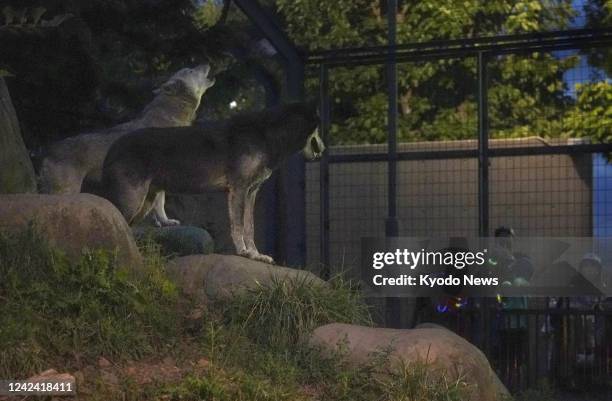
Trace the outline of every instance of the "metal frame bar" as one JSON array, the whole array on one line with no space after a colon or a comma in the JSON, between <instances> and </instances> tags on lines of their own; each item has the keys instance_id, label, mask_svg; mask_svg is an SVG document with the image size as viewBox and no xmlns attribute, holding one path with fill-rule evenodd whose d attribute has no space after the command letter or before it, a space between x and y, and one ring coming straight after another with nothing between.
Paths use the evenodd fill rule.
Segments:
<instances>
[{"instance_id":1,"label":"metal frame bar","mask_svg":"<svg viewBox=\"0 0 612 401\"><path fill-rule=\"evenodd\" d=\"M488 153L489 158L502 157L561 154L600 153L612 152L612 144L579 144L577 145L561 145L532 147L524 146L519 147L489 148ZM418 151L398 152L396 159L400 161L414 160L413 161L429 160L452 159L479 158L479 149L433 150L428 151ZM386 162L388 158L386 153L364 153L360 154L345 154L329 155L327 161L329 164L338 163L381 162Z\"/></svg>"},{"instance_id":2,"label":"metal frame bar","mask_svg":"<svg viewBox=\"0 0 612 401\"><path fill-rule=\"evenodd\" d=\"M329 152L324 152L319 162L320 176L319 180L320 210L320 260L322 264L321 277L326 280L330 278L329 229L330 231L329 212ZM319 110L321 122L319 129L321 137L324 143L328 143L331 116L330 101L328 94L329 90L328 86L329 84L328 67L325 65L320 65L320 108Z\"/></svg>"},{"instance_id":3,"label":"metal frame bar","mask_svg":"<svg viewBox=\"0 0 612 401\"><path fill-rule=\"evenodd\" d=\"M387 127L388 161L388 193L387 218L385 224L385 230L386 236L391 237L398 236L399 230L397 215L397 147L398 93L397 70L395 53L397 30L396 22L397 8L397 0L388 0L387 5L388 37L388 47L386 69L387 77L388 99Z\"/></svg>"},{"instance_id":4,"label":"metal frame bar","mask_svg":"<svg viewBox=\"0 0 612 401\"><path fill-rule=\"evenodd\" d=\"M240 9L255 25L280 53L284 57L288 60L296 60L303 61L301 55L298 50L282 29L278 26L257 0L232 0Z\"/></svg>"},{"instance_id":5,"label":"metal frame bar","mask_svg":"<svg viewBox=\"0 0 612 401\"><path fill-rule=\"evenodd\" d=\"M478 92L478 215L479 237L487 237L489 234L489 140L488 99L487 54L479 52L477 58Z\"/></svg>"},{"instance_id":6,"label":"metal frame bar","mask_svg":"<svg viewBox=\"0 0 612 401\"><path fill-rule=\"evenodd\" d=\"M385 222L385 235L388 237L397 237L399 234L399 221L397 217L397 147L398 93L396 54L396 49L397 23L396 19L397 13L397 0L387 0L387 7L388 43L386 58L386 65L388 96L387 131L388 156L387 165L388 172L387 175L388 180L387 199L387 218ZM388 327L401 328L402 324L402 306L400 298L392 297L386 298L386 313L385 320Z\"/></svg>"},{"instance_id":7,"label":"metal frame bar","mask_svg":"<svg viewBox=\"0 0 612 401\"><path fill-rule=\"evenodd\" d=\"M600 29L580 29L537 34L529 34L491 37L459 40L437 41L422 43L413 43L404 45L354 48L313 52L309 53L306 59L306 64L316 64L325 63L331 66L338 66L380 64L385 63L388 53L394 53L398 62L475 56L479 53L500 54L576 49L590 47L609 46L612 42L612 28L604 28Z\"/></svg>"},{"instance_id":8,"label":"metal frame bar","mask_svg":"<svg viewBox=\"0 0 612 401\"><path fill-rule=\"evenodd\" d=\"M478 46L496 44L500 44L531 41L538 42L545 40L563 38L591 36L598 36L612 32L611 28L591 28L587 29L578 29L562 30L546 32L537 32L507 35L499 35L482 37L440 40L435 40L424 42L415 42L397 45L397 49L429 48L434 47L463 46ZM308 56L324 56L332 54L349 54L360 51L367 51L371 52L380 51L387 48L389 46L365 46L361 47L345 48L311 51Z\"/></svg>"}]
</instances>

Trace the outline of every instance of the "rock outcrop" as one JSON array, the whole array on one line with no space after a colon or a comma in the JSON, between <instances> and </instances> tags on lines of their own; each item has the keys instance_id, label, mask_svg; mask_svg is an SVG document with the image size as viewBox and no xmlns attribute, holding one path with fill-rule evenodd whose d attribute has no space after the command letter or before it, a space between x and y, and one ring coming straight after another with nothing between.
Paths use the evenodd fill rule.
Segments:
<instances>
[{"instance_id":1,"label":"rock outcrop","mask_svg":"<svg viewBox=\"0 0 612 401\"><path fill-rule=\"evenodd\" d=\"M4 79L0 75L0 193L13 193L36 192L36 183L34 171L29 155L22 138L19 123Z\"/></svg>"},{"instance_id":2,"label":"rock outcrop","mask_svg":"<svg viewBox=\"0 0 612 401\"><path fill-rule=\"evenodd\" d=\"M269 284L276 280L306 280L311 282L315 285L325 285L325 282L310 272L258 262L241 256L213 254L209 255L194 255L177 258L169 262L167 269L169 275L185 293L201 301L205 301L209 299L226 299L260 285Z\"/></svg>"},{"instance_id":3,"label":"rock outcrop","mask_svg":"<svg viewBox=\"0 0 612 401\"><path fill-rule=\"evenodd\" d=\"M501 401L506 399L509 395L507 390L493 371L485 355L477 348L459 336L441 327L402 330L396 329L378 328L334 323L317 328L311 336L310 343L314 346L319 347L326 353L336 353L340 344L348 361L356 365L369 363L376 353L389 352L388 362L392 368L400 363L427 363L434 371L442 373L451 380L462 378L469 386L470 397L467 401Z\"/></svg>"},{"instance_id":4,"label":"rock outcrop","mask_svg":"<svg viewBox=\"0 0 612 401\"><path fill-rule=\"evenodd\" d=\"M54 246L65 252L67 256L74 260L80 258L84 249L104 249L116 253L119 260L123 265L135 267L142 265L142 258L134 240L131 230L119 211L109 201L90 194L58 195L13 194L11 195L0 195L0 230L8 232L15 232L25 229L29 224L33 223L49 241Z\"/></svg>"},{"instance_id":5,"label":"rock outcrop","mask_svg":"<svg viewBox=\"0 0 612 401\"><path fill-rule=\"evenodd\" d=\"M143 240L149 238L156 243L160 245L162 254L166 256L182 256L198 254L210 254L214 252L215 248L215 244L213 239L207 231L199 227L189 226L168 226L166 227L137 227L133 228L134 236L139 240Z\"/></svg>"}]
</instances>

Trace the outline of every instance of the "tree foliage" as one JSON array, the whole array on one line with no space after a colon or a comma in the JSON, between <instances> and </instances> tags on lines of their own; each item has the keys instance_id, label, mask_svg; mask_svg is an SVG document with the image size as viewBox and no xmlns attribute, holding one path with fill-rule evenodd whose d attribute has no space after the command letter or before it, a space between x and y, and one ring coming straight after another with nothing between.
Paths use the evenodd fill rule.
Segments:
<instances>
[{"instance_id":1,"label":"tree foliage","mask_svg":"<svg viewBox=\"0 0 612 401\"><path fill-rule=\"evenodd\" d=\"M213 23L203 25L196 4L190 0L154 0L146 1L124 0L58 1L48 0L15 0L3 9L4 21L0 18L0 45L3 50L0 59L0 67L15 76L9 82L26 141L30 148L90 129L108 126L132 117L151 99L153 89L171 73L181 68L207 62L217 65L225 63L224 51L232 45L233 37L225 27ZM53 20L56 16L71 15L70 19L57 26L35 29L28 18L35 10L41 20Z\"/></svg>"},{"instance_id":2,"label":"tree foliage","mask_svg":"<svg viewBox=\"0 0 612 401\"><path fill-rule=\"evenodd\" d=\"M559 137L568 135L567 118L581 119L564 78L565 73L578 65L579 56L555 53L536 53L525 55L507 55L489 59L489 114L492 137L517 137L530 136ZM495 0L483 2L478 0L408 1L399 1L397 41L401 44L442 39L468 38L567 29L576 13L570 0ZM477 125L476 62L474 58L454 59L398 64L399 100L399 136L401 141L410 141L475 138ZM292 38L300 45L311 50L358 46L381 45L386 44L386 17L385 2L369 0L277 0L278 9ZM336 144L364 143L380 143L385 141L387 107L385 71L382 65L332 69L330 76L333 114L332 137ZM574 135L583 136L588 133L573 130ZM314 78L309 84L313 90L317 83Z\"/></svg>"},{"instance_id":3,"label":"tree foliage","mask_svg":"<svg viewBox=\"0 0 612 401\"><path fill-rule=\"evenodd\" d=\"M589 137L598 142L607 143L612 143L612 83L605 81L583 84L576 85L577 95L576 105L571 111L566 114L564 124L567 130L566 135L573 137Z\"/></svg>"},{"instance_id":4,"label":"tree foliage","mask_svg":"<svg viewBox=\"0 0 612 401\"><path fill-rule=\"evenodd\" d=\"M584 9L586 17L586 22L588 27L595 28L612 27L612 0L591 0L585 5ZM605 71L608 75L612 75L612 49L608 48L601 49L601 48L588 52L590 64Z\"/></svg>"}]
</instances>

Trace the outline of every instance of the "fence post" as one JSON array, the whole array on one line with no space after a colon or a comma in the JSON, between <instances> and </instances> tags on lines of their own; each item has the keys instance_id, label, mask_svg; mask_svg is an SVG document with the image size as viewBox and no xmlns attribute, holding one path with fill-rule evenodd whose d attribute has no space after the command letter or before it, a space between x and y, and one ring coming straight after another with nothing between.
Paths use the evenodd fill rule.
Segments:
<instances>
[{"instance_id":1,"label":"fence post","mask_svg":"<svg viewBox=\"0 0 612 401\"><path fill-rule=\"evenodd\" d=\"M388 59L386 67L388 90L388 124L387 128L388 154L388 214L385 224L385 235L388 237L397 237L399 234L399 225L397 217L397 100L398 96L396 58L396 36L397 0L388 0L387 5L388 35ZM400 298L386 298L386 318L387 326L399 328L403 326L402 311L402 303Z\"/></svg>"},{"instance_id":2,"label":"fence post","mask_svg":"<svg viewBox=\"0 0 612 401\"><path fill-rule=\"evenodd\" d=\"M477 64L478 78L478 153L479 157L478 164L478 191L479 223L479 237L487 237L489 234L489 151L488 142L489 138L488 103L487 56L483 51L478 52Z\"/></svg>"},{"instance_id":3,"label":"fence post","mask_svg":"<svg viewBox=\"0 0 612 401\"><path fill-rule=\"evenodd\" d=\"M320 259L322 266L321 277L326 280L330 278L329 233L330 226L329 219L329 170L328 151L325 151L319 163L320 173L319 181L320 201ZM320 125L319 129L321 138L329 150L329 136L330 120L329 85L328 66L321 63L320 70L320 105L319 109L320 117Z\"/></svg>"},{"instance_id":4,"label":"fence post","mask_svg":"<svg viewBox=\"0 0 612 401\"><path fill-rule=\"evenodd\" d=\"M478 105L478 217L479 237L487 237L489 234L489 154L488 141L489 137L488 126L488 98L487 55L481 51L477 55ZM483 346L485 354L489 358L491 354L491 343L490 334L492 321L495 319L494 310L490 309L490 303L488 298L483 298L481 302L482 314L483 319L482 326L484 327Z\"/></svg>"},{"instance_id":5,"label":"fence post","mask_svg":"<svg viewBox=\"0 0 612 401\"><path fill-rule=\"evenodd\" d=\"M387 236L393 237L398 236L397 201L397 113L398 90L397 83L396 50L396 26L397 0L389 0L387 13L388 15L388 43L389 49L387 65L386 65L388 93L388 124L387 128L388 152L388 215L385 224L385 231Z\"/></svg>"}]
</instances>

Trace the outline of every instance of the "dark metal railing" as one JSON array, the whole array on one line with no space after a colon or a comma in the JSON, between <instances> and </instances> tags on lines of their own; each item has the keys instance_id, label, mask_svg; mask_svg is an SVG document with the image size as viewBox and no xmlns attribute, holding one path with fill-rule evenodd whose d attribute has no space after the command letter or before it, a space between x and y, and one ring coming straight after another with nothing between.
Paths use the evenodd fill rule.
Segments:
<instances>
[{"instance_id":1,"label":"dark metal railing","mask_svg":"<svg viewBox=\"0 0 612 401\"><path fill-rule=\"evenodd\" d=\"M468 308L460 311L434 315L420 313L417 319L418 323L431 322L439 324L457 333L482 349L485 353L499 377L512 392L520 391L546 383L570 390L609 386L612 379L612 311L568 309L564 308L509 310L492 309L486 315L481 308Z\"/></svg>"},{"instance_id":2,"label":"dark metal railing","mask_svg":"<svg viewBox=\"0 0 612 401\"><path fill-rule=\"evenodd\" d=\"M326 64L330 66L345 66L382 64L386 62L390 53L394 54L397 62L418 61L476 56L480 53L495 55L528 53L542 51L555 51L608 46L612 43L612 28L603 28L599 29L581 29L542 33L536 33L453 40L445 40L420 43L414 43L392 46L378 46L319 51L309 53L305 60L309 64Z\"/></svg>"}]
</instances>

